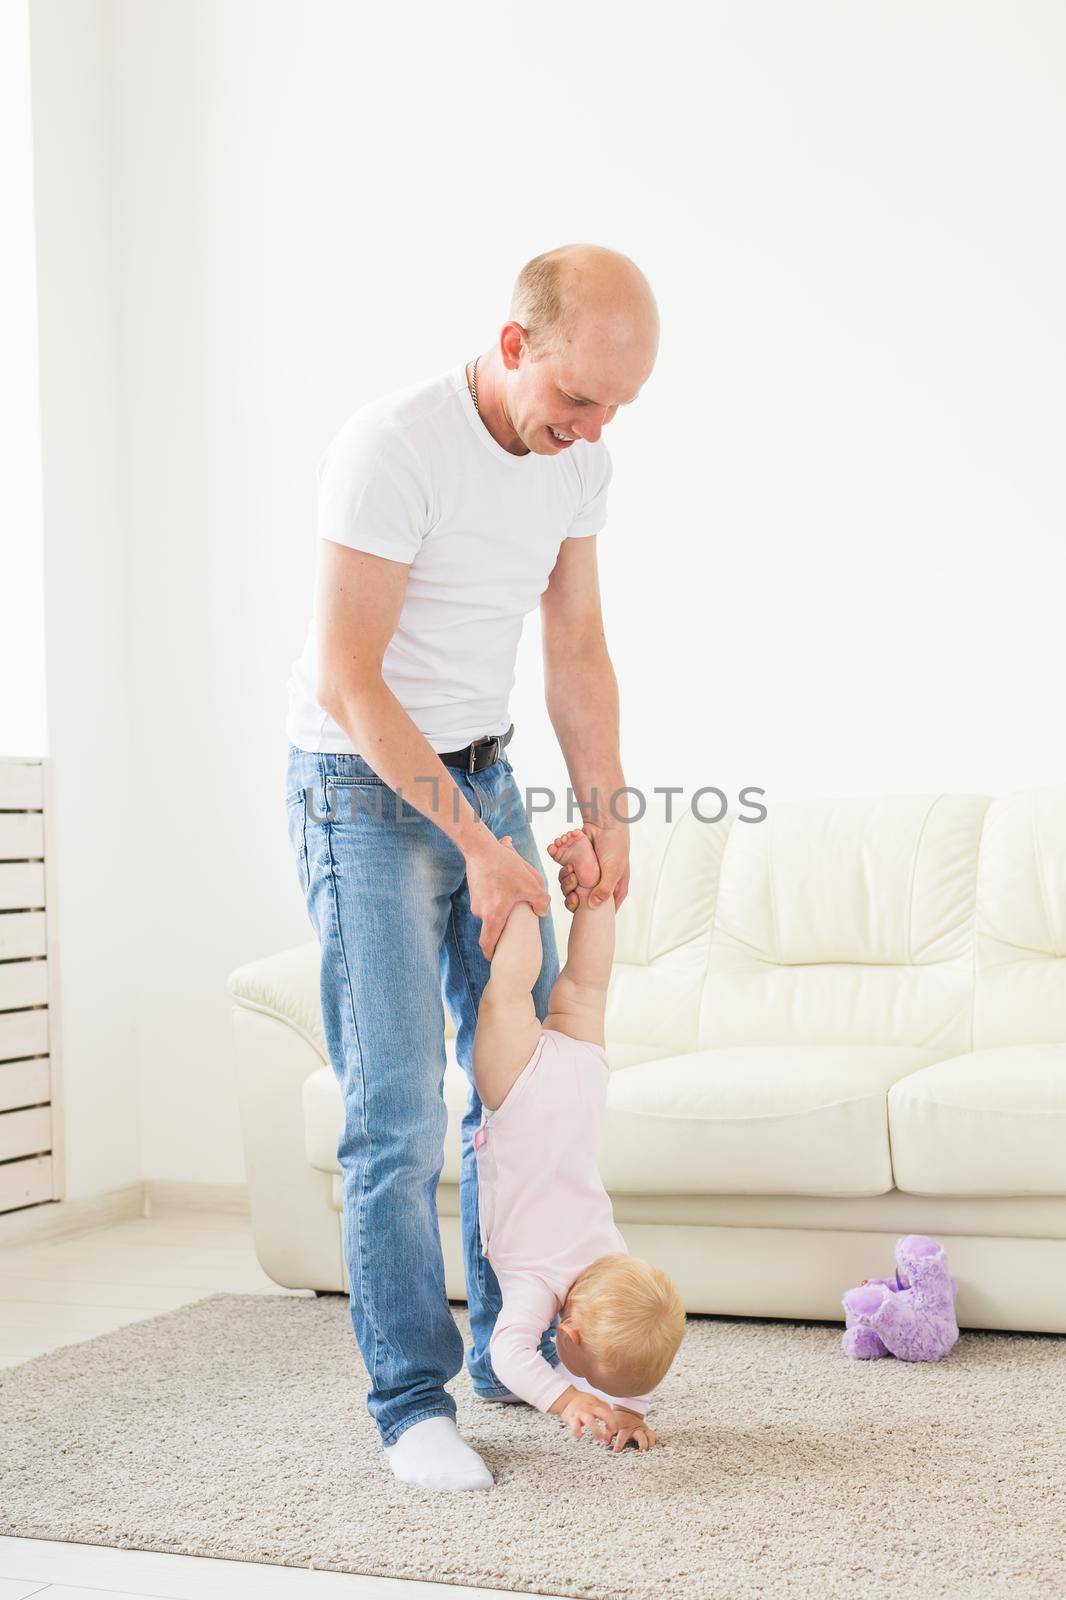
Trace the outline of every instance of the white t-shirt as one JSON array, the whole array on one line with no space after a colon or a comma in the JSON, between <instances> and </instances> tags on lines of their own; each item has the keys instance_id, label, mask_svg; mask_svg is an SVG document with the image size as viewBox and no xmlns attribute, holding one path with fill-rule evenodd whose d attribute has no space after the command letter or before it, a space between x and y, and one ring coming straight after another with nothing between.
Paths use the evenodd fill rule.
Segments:
<instances>
[{"instance_id":1,"label":"white t-shirt","mask_svg":"<svg viewBox=\"0 0 1066 1600\"><path fill-rule=\"evenodd\" d=\"M443 375L364 404L343 424L318 463L318 537L410 565L399 622L383 656L382 677L433 748L440 753L507 730L517 648L525 615L538 605L565 537L591 536L603 529L612 464L604 443L579 440L558 455L510 454L495 440L475 411L462 364ZM288 743L313 752L356 752L347 735L316 701L316 623L313 613L304 649L288 676Z\"/></svg>"}]
</instances>

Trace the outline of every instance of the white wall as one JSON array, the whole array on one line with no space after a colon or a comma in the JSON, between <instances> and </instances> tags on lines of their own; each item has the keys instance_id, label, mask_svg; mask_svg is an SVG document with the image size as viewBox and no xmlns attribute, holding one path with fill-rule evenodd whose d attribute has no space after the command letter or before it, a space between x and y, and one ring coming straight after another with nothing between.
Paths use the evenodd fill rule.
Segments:
<instances>
[{"instance_id":1,"label":"white wall","mask_svg":"<svg viewBox=\"0 0 1066 1600\"><path fill-rule=\"evenodd\" d=\"M440 371L487 346L504 319L515 271L533 253L575 238L612 244L638 259L658 291L664 330L659 366L638 404L609 426L616 471L610 526L599 539L607 630L623 694L623 753L631 783L765 787L770 802L791 794L957 789L988 792L1062 780L1060 614L1066 567L1061 469L1064 240L1057 196L1066 114L1059 92L1066 26L1056 6L768 4L757 7L582 3L555 17L488 0L457 7L116 0L104 9L115 160L89 235L113 206L117 303L120 417L116 483L129 560L130 797L122 863L128 868L145 1174L227 1181L242 1176L223 979L234 965L311 936L287 850L281 806L285 676L304 636L313 580L315 462L335 428L364 399ZM524 783L562 780L542 705L535 618L522 639L512 755ZM73 73L79 45L48 0L50 73ZM74 144L90 116L82 90L48 113ZM73 284L86 268L72 250L51 266ZM105 690L119 690L115 658L105 655Z\"/></svg>"},{"instance_id":2,"label":"white wall","mask_svg":"<svg viewBox=\"0 0 1066 1600\"><path fill-rule=\"evenodd\" d=\"M62 991L62 1057L67 1193L70 1198L121 1186L142 1175L138 1122L137 977L135 954L154 934L155 911L144 915L152 879L151 856L142 857L136 747L130 744L128 623L132 605L121 522L124 456L119 426L117 271L121 255L110 139L112 49L107 10L94 3L34 0L30 13L37 246L49 753L54 766L56 806L53 821ZM139 1014L149 1040L159 1020Z\"/></svg>"},{"instance_id":3,"label":"white wall","mask_svg":"<svg viewBox=\"0 0 1066 1600\"><path fill-rule=\"evenodd\" d=\"M0 253L0 486L0 756L38 757L47 753L39 404L29 22L27 0L12 0L0 8L0 215L3 219L3 247Z\"/></svg>"}]
</instances>

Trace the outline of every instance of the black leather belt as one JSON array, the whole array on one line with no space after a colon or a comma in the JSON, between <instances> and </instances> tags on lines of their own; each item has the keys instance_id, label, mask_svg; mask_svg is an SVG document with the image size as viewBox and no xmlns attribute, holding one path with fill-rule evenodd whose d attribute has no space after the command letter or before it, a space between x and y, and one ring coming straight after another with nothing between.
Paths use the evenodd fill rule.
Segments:
<instances>
[{"instance_id":1,"label":"black leather belt","mask_svg":"<svg viewBox=\"0 0 1066 1600\"><path fill-rule=\"evenodd\" d=\"M461 750L438 754L440 759L444 764L465 769L469 773L479 772L499 759L503 749L509 743L514 731L513 722L505 733L473 742Z\"/></svg>"}]
</instances>

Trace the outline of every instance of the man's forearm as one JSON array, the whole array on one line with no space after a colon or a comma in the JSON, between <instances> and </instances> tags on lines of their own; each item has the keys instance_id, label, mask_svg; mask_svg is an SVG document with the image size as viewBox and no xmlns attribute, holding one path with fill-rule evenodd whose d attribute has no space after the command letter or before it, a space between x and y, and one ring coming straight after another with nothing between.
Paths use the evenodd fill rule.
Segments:
<instances>
[{"instance_id":1,"label":"man's forearm","mask_svg":"<svg viewBox=\"0 0 1066 1600\"><path fill-rule=\"evenodd\" d=\"M327 709L377 776L443 830L466 858L494 837L458 788L445 765L387 685L381 678L333 699Z\"/></svg>"},{"instance_id":2,"label":"man's forearm","mask_svg":"<svg viewBox=\"0 0 1066 1600\"><path fill-rule=\"evenodd\" d=\"M612 808L612 797L624 786L619 739L619 697L616 677L605 643L589 651L567 656L561 661L545 664L545 699L549 717L559 743L583 821L609 823L622 821L628 815L627 796L619 795Z\"/></svg>"}]
</instances>

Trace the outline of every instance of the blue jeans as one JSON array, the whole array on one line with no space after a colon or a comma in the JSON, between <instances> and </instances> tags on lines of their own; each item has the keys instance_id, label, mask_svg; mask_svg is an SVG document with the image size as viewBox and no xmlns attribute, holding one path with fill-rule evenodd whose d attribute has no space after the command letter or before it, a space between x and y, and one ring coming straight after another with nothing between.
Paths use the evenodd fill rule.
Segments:
<instances>
[{"instance_id":1,"label":"blue jeans","mask_svg":"<svg viewBox=\"0 0 1066 1600\"><path fill-rule=\"evenodd\" d=\"M463 1364L463 1341L447 1300L436 1200L448 1118L444 1098L444 998L456 1023L456 1057L471 1086L461 1130L460 1224L472 1345L465 1361L476 1393L489 1396L507 1393L492 1369L487 1346L502 1304L498 1281L480 1245L476 1162L471 1140L483 1114L472 1071L472 1046L479 1001L491 969L478 944L481 924L471 912L464 857L443 830L381 780L359 754L310 753L290 746L285 780L288 830L310 919L321 948L321 1009L329 1057L342 1093L345 1120L337 1151L343 1182L343 1236L353 1330L371 1381L366 1405L386 1447L415 1422L434 1416L456 1417L456 1403L445 1387ZM447 768L463 796L497 837L510 833L516 850L545 877L510 761L503 756L478 774ZM532 997L541 1021L560 967L550 914L540 919L543 964ZM541 1353L554 1366L556 1318L541 1337ZM427 783L415 792L430 797Z\"/></svg>"}]
</instances>

